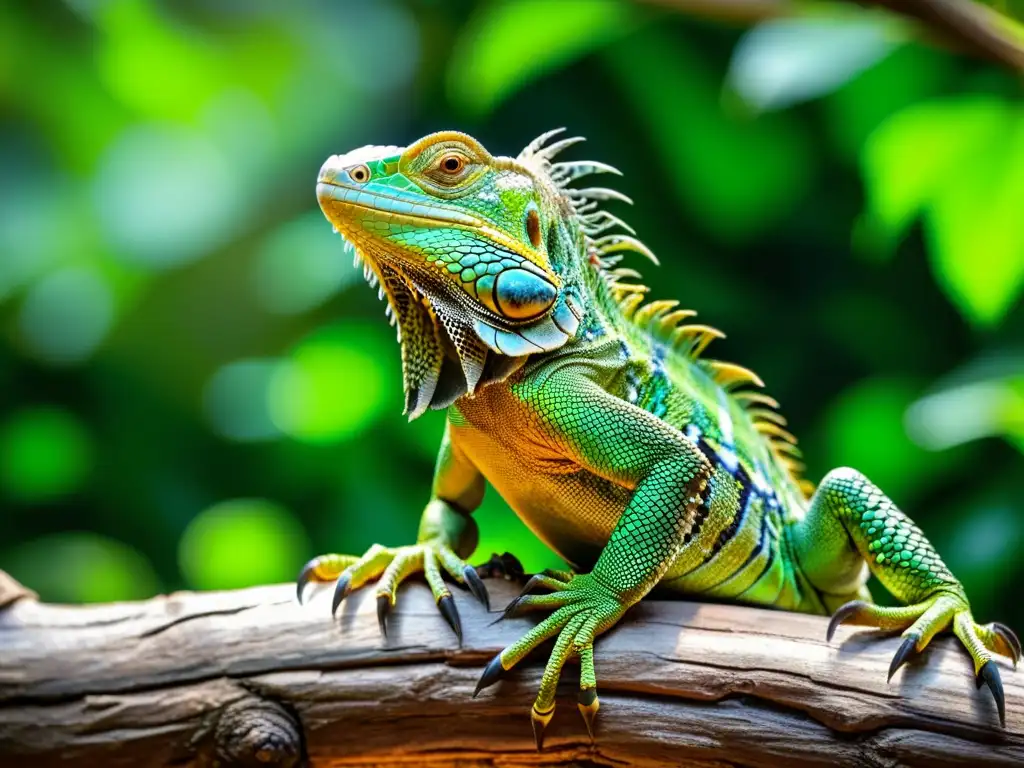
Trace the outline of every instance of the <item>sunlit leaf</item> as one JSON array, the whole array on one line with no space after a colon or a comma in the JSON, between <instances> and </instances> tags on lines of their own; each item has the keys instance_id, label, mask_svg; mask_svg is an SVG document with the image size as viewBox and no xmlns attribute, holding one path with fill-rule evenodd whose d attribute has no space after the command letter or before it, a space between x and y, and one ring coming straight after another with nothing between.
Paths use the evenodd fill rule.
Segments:
<instances>
[{"instance_id":1,"label":"sunlit leaf","mask_svg":"<svg viewBox=\"0 0 1024 768\"><path fill-rule=\"evenodd\" d=\"M1021 225L1024 212L1024 116L1019 114L1002 122L999 133L958 169L956 182L945 185L934 199L926 223L933 268L940 284L967 319L980 325L996 325L1016 303L1024 286L1024 229Z\"/></svg>"},{"instance_id":2,"label":"sunlit leaf","mask_svg":"<svg viewBox=\"0 0 1024 768\"><path fill-rule=\"evenodd\" d=\"M190 586L201 589L229 589L290 580L309 554L310 546L304 531L292 513L275 503L262 499L235 499L217 504L203 511L192 520L178 544L179 566Z\"/></svg>"},{"instance_id":3,"label":"sunlit leaf","mask_svg":"<svg viewBox=\"0 0 1024 768\"><path fill-rule=\"evenodd\" d=\"M62 532L33 540L5 553L3 560L4 568L19 581L38 592L41 599L50 602L101 602L149 598L161 590L161 585L151 565L137 550L122 542L92 533L80 532Z\"/></svg>"},{"instance_id":4,"label":"sunlit leaf","mask_svg":"<svg viewBox=\"0 0 1024 768\"><path fill-rule=\"evenodd\" d=\"M908 106L941 93L953 67L953 59L934 48L920 44L907 44L898 48L875 65L860 73L820 102L826 124L835 146L844 156L854 161L858 158L866 140L883 121Z\"/></svg>"},{"instance_id":5,"label":"sunlit leaf","mask_svg":"<svg viewBox=\"0 0 1024 768\"><path fill-rule=\"evenodd\" d=\"M570 2L551 2L547 0L499 0L483 5L462 31L448 65L448 88L452 101L464 111L477 115L485 113L529 80L581 56L634 28L635 14L626 3L615 0L574 0Z\"/></svg>"},{"instance_id":6,"label":"sunlit leaf","mask_svg":"<svg viewBox=\"0 0 1024 768\"><path fill-rule=\"evenodd\" d=\"M1024 285L1024 229L1019 224L1024 197L1024 118L1009 104L990 97L973 97L956 100L926 103L907 108L883 124L866 143L862 157L868 196L867 221L884 237L896 241L916 217L923 216L936 279L967 320L982 325L995 325L1015 303Z\"/></svg>"},{"instance_id":7,"label":"sunlit leaf","mask_svg":"<svg viewBox=\"0 0 1024 768\"><path fill-rule=\"evenodd\" d=\"M826 94L875 64L891 52L901 41L900 30L889 17L860 14L851 18L835 17L782 18L763 22L742 37L735 47L726 84L748 104L757 110L779 109Z\"/></svg>"},{"instance_id":8,"label":"sunlit leaf","mask_svg":"<svg viewBox=\"0 0 1024 768\"><path fill-rule=\"evenodd\" d=\"M918 444L930 450L941 450L972 441L990 437L1005 437L1012 443L1024 447L1024 367L1017 361L996 358L1002 365L993 364L969 366L951 375L935 389L914 402L907 410L905 420L909 436Z\"/></svg>"}]
</instances>

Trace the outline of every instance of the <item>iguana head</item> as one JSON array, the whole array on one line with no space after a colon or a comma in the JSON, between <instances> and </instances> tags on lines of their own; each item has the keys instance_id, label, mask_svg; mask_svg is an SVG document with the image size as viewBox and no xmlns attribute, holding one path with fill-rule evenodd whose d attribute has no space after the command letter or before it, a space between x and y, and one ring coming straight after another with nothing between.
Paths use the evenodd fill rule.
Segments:
<instances>
[{"instance_id":1,"label":"iguana head","mask_svg":"<svg viewBox=\"0 0 1024 768\"><path fill-rule=\"evenodd\" d=\"M554 131L533 142L516 158L494 157L472 137L455 131L431 134L405 148L369 146L329 158L320 169L316 191L322 211L355 252L369 282L379 284L390 313L399 326L407 411L411 419L430 407L442 407L488 383L508 377L529 355L557 349L575 337L585 312L583 274L595 242L587 232L613 218L604 212L600 222L586 206L597 207L585 190L568 190L566 183L585 173L614 169L595 163L551 163L552 156L577 138L543 147Z\"/></svg>"}]
</instances>

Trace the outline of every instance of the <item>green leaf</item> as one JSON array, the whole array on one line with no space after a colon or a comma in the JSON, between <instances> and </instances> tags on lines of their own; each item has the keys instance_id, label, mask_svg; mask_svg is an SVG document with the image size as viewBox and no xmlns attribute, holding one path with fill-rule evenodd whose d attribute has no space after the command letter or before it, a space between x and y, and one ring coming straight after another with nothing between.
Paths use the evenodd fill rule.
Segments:
<instances>
[{"instance_id":1,"label":"green leaf","mask_svg":"<svg viewBox=\"0 0 1024 768\"><path fill-rule=\"evenodd\" d=\"M897 241L917 217L923 217L935 279L967 320L979 326L995 326L1013 306L1024 286L1024 229L1018 225L1024 205L1024 117L1011 105L992 97L971 97L954 100L924 103L903 110L880 126L865 144L862 160L868 199L865 217L873 230L891 243Z\"/></svg>"},{"instance_id":2,"label":"green leaf","mask_svg":"<svg viewBox=\"0 0 1024 768\"><path fill-rule=\"evenodd\" d=\"M462 30L449 62L447 85L452 102L468 114L479 116L488 112L524 84L548 71L582 56L632 29L637 14L624 3L608 0L577 0L573 2L550 2L546 0L505 0L485 4Z\"/></svg>"},{"instance_id":3,"label":"green leaf","mask_svg":"<svg viewBox=\"0 0 1024 768\"><path fill-rule=\"evenodd\" d=\"M1024 288L1024 228L1021 224L1024 213L1024 121L1019 116L1003 122L1003 129L987 148L960 169L955 183L944 186L933 202L926 223L933 269L940 284L961 312L969 321L982 326L996 326L1015 304Z\"/></svg>"},{"instance_id":4,"label":"green leaf","mask_svg":"<svg viewBox=\"0 0 1024 768\"><path fill-rule=\"evenodd\" d=\"M914 402L907 410L905 421L909 435L918 445L936 451L991 437L1002 437L1024 450L1024 375L1021 371L1021 360L991 355L982 360L951 374L943 384Z\"/></svg>"}]
</instances>

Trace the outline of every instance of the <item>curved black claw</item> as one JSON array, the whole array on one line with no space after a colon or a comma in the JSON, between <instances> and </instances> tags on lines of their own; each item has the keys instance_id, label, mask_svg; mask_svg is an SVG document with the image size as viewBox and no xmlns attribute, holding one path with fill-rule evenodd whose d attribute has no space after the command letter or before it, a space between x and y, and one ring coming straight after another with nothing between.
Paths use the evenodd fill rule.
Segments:
<instances>
[{"instance_id":1,"label":"curved black claw","mask_svg":"<svg viewBox=\"0 0 1024 768\"><path fill-rule=\"evenodd\" d=\"M1021 642L1015 632L1006 625L999 622L992 622L992 629L1014 650L1014 664L1016 665L1024 653Z\"/></svg>"},{"instance_id":2,"label":"curved black claw","mask_svg":"<svg viewBox=\"0 0 1024 768\"><path fill-rule=\"evenodd\" d=\"M983 684L987 684L995 700L1000 721L1002 727L1005 728L1006 724L1005 719L1005 700L1003 687L1000 674L995 661L989 660L979 671L976 680L977 687L980 688Z\"/></svg>"},{"instance_id":3,"label":"curved black claw","mask_svg":"<svg viewBox=\"0 0 1024 768\"><path fill-rule=\"evenodd\" d=\"M905 638L895 654L890 665L888 675L888 681L890 681L896 672L913 656L917 654L916 645L918 639L915 635L910 635Z\"/></svg>"},{"instance_id":4,"label":"curved black claw","mask_svg":"<svg viewBox=\"0 0 1024 768\"><path fill-rule=\"evenodd\" d=\"M553 717L554 710L554 706L546 712L539 712L535 705L531 710L531 717L537 750L541 752L543 745L543 740L544 732Z\"/></svg>"},{"instance_id":5,"label":"curved black claw","mask_svg":"<svg viewBox=\"0 0 1024 768\"><path fill-rule=\"evenodd\" d=\"M440 612L446 621L456 634L461 647L463 636L460 618L454 600L451 595L445 595L438 600L437 605Z\"/></svg>"},{"instance_id":6,"label":"curved black claw","mask_svg":"<svg viewBox=\"0 0 1024 768\"><path fill-rule=\"evenodd\" d=\"M490 608L489 595L486 587L475 569L471 566L467 565L463 572L466 584L470 591L485 607L489 612Z\"/></svg>"},{"instance_id":7,"label":"curved black claw","mask_svg":"<svg viewBox=\"0 0 1024 768\"><path fill-rule=\"evenodd\" d=\"M517 599L525 596L531 593L531 591L546 577L542 574L535 574L526 582Z\"/></svg>"},{"instance_id":8,"label":"curved black claw","mask_svg":"<svg viewBox=\"0 0 1024 768\"><path fill-rule=\"evenodd\" d=\"M591 740L594 740L594 734L593 725L595 717L599 709L599 700L596 689L592 688L580 689L578 701L578 708L585 722Z\"/></svg>"},{"instance_id":9,"label":"curved black claw","mask_svg":"<svg viewBox=\"0 0 1024 768\"><path fill-rule=\"evenodd\" d=\"M498 681L504 672L504 669L501 663L501 654L499 653L488 663L476 686L472 698L476 698L480 691L492 685Z\"/></svg>"},{"instance_id":10,"label":"curved black claw","mask_svg":"<svg viewBox=\"0 0 1024 768\"><path fill-rule=\"evenodd\" d=\"M335 615L342 601L347 597L351 590L350 587L351 580L349 574L343 574L337 581L332 602L332 615Z\"/></svg>"},{"instance_id":11,"label":"curved black claw","mask_svg":"<svg viewBox=\"0 0 1024 768\"><path fill-rule=\"evenodd\" d=\"M303 604L303 595L304 589L311 579L315 568L316 559L314 558L305 564L298 575L296 583L296 594L299 605Z\"/></svg>"},{"instance_id":12,"label":"curved black claw","mask_svg":"<svg viewBox=\"0 0 1024 768\"><path fill-rule=\"evenodd\" d=\"M391 603L389 595L378 595L377 600L377 614L380 630L383 637L387 638L386 621L387 617L391 609Z\"/></svg>"},{"instance_id":13,"label":"curved black claw","mask_svg":"<svg viewBox=\"0 0 1024 768\"><path fill-rule=\"evenodd\" d=\"M503 612L501 618L504 619L508 619L513 618L519 615L519 608L524 597L524 595L520 595L512 600L506 607Z\"/></svg>"},{"instance_id":14,"label":"curved black claw","mask_svg":"<svg viewBox=\"0 0 1024 768\"><path fill-rule=\"evenodd\" d=\"M863 601L851 601L839 607L832 616L827 629L826 638L827 642L831 642L837 628L848 618L869 605Z\"/></svg>"}]
</instances>

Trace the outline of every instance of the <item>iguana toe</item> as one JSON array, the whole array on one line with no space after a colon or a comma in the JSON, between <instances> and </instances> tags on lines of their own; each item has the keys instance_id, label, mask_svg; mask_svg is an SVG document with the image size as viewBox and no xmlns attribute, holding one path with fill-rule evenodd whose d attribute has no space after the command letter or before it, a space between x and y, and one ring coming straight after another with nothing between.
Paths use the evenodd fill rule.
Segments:
<instances>
[{"instance_id":1,"label":"iguana toe","mask_svg":"<svg viewBox=\"0 0 1024 768\"><path fill-rule=\"evenodd\" d=\"M304 565L296 581L296 594L298 602L302 604L304 600L304 592L307 585L311 583L325 583L333 581L351 565L358 561L358 557L335 554L327 554L313 558Z\"/></svg>"},{"instance_id":2,"label":"iguana toe","mask_svg":"<svg viewBox=\"0 0 1024 768\"><path fill-rule=\"evenodd\" d=\"M514 599L503 616L517 616L528 611L546 609L555 611L491 660L478 683L474 696L493 683L545 641L554 637L555 642L544 671L537 696L531 710L531 719L538 748L542 747L544 731L554 714L556 688L564 664L573 657L579 657L581 670L579 707L589 733L593 734L594 717L598 709L593 654L593 643L596 636L616 623L626 610L620 598L589 575L574 575L571 581L558 591L543 595L524 595Z\"/></svg>"},{"instance_id":3,"label":"iguana toe","mask_svg":"<svg viewBox=\"0 0 1024 768\"><path fill-rule=\"evenodd\" d=\"M827 634L830 641L836 628L841 624L853 624L887 630L903 630L903 641L893 658L889 670L889 681L905 663L925 649L936 634L952 626L953 631L972 659L978 688L987 684L993 696L1001 724L1005 727L1005 703L1002 682L993 654L1003 655L1013 660L1015 666L1021 655L1020 641L1012 630L999 622L981 626L974 622L966 596L955 590L941 590L921 602L901 607L883 607L856 600L841 606L832 617Z\"/></svg>"},{"instance_id":4,"label":"iguana toe","mask_svg":"<svg viewBox=\"0 0 1024 768\"><path fill-rule=\"evenodd\" d=\"M486 604L487 593L476 571L444 543L429 541L405 547L390 548L375 544L361 557L332 554L320 556L308 562L300 572L297 583L297 594L301 603L305 586L312 582L327 582L336 579L332 604L332 614L336 614L341 604L352 592L373 580L378 580L376 593L378 620L382 636L387 637L387 620L396 603L399 587L412 575L422 572L442 616L462 643L462 626L452 595L442 576L442 569L455 581L465 586Z\"/></svg>"}]
</instances>

